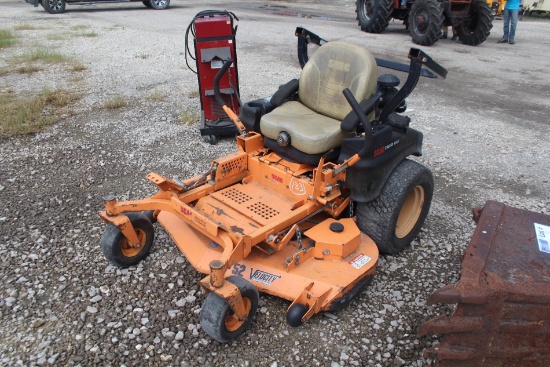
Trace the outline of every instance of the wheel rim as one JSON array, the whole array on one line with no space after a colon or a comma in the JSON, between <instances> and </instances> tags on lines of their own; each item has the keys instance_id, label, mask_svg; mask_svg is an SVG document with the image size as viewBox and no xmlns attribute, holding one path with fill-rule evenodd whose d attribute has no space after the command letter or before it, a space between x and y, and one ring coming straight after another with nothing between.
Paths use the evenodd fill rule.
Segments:
<instances>
[{"instance_id":1,"label":"wheel rim","mask_svg":"<svg viewBox=\"0 0 550 367\"><path fill-rule=\"evenodd\" d=\"M56 11L61 9L62 5L62 1L60 0L48 0L48 4L50 9Z\"/></svg>"},{"instance_id":2,"label":"wheel rim","mask_svg":"<svg viewBox=\"0 0 550 367\"><path fill-rule=\"evenodd\" d=\"M415 33L419 35L421 35L425 34L428 29L428 27L430 23L430 17L429 12L425 9L420 9L415 13L414 17L414 21L413 28Z\"/></svg>"},{"instance_id":3,"label":"wheel rim","mask_svg":"<svg viewBox=\"0 0 550 367\"><path fill-rule=\"evenodd\" d=\"M139 242L139 247L133 247L129 244L127 239L125 237L122 241L121 246L121 250L122 254L126 257L133 257L139 254L140 252L143 248L145 244L146 240L146 236L145 232L141 229L137 228L136 230L136 234L138 238Z\"/></svg>"},{"instance_id":4,"label":"wheel rim","mask_svg":"<svg viewBox=\"0 0 550 367\"><path fill-rule=\"evenodd\" d=\"M153 0L154 4L158 7L163 7L165 6L167 1L165 0Z\"/></svg>"},{"instance_id":5,"label":"wheel rim","mask_svg":"<svg viewBox=\"0 0 550 367\"><path fill-rule=\"evenodd\" d=\"M425 191L423 186L417 185L408 195L400 211L397 221L395 233L398 238L403 238L409 234L415 226L421 214L425 198Z\"/></svg>"},{"instance_id":6,"label":"wheel rim","mask_svg":"<svg viewBox=\"0 0 550 367\"><path fill-rule=\"evenodd\" d=\"M238 330L246 321L246 318L241 321L240 321L232 310L230 310L230 311L226 317L225 322L225 326L228 331L231 332ZM243 302L243 305L245 309L247 317L250 312L252 305L252 301L248 298L244 297L242 298Z\"/></svg>"},{"instance_id":7,"label":"wheel rim","mask_svg":"<svg viewBox=\"0 0 550 367\"><path fill-rule=\"evenodd\" d=\"M362 3L361 9L360 9L362 14L367 21L370 20L373 13L373 0L367 0Z\"/></svg>"}]
</instances>

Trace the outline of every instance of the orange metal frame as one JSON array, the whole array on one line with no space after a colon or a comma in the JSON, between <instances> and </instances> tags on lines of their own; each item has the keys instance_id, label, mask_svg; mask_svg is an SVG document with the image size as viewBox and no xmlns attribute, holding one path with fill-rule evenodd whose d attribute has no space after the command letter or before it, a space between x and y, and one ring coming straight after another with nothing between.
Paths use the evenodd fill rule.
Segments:
<instances>
[{"instance_id":1,"label":"orange metal frame","mask_svg":"<svg viewBox=\"0 0 550 367\"><path fill-rule=\"evenodd\" d=\"M349 203L349 195L340 184L345 178L345 169L360 159L357 155L340 165L322 160L316 167L287 161L265 148L261 134L251 132L237 137L237 152L213 161L208 173L180 183L151 172L147 177L160 188L155 195L141 200L118 202L113 198L106 199L105 211L100 214L104 221L116 224L131 246L139 246L139 241L132 225L125 213L154 210L158 220L196 270L209 275L199 283L206 289L214 292L225 299L241 321L247 316L239 290L224 278L236 274L248 280L261 291L287 299L307 306L303 322L319 311L329 310L333 301L349 292L357 283L374 273L379 250L369 237L361 233L351 218L337 219ZM340 232L331 231L330 224L337 222L344 227ZM238 118L232 116L241 131Z\"/></svg>"}]
</instances>

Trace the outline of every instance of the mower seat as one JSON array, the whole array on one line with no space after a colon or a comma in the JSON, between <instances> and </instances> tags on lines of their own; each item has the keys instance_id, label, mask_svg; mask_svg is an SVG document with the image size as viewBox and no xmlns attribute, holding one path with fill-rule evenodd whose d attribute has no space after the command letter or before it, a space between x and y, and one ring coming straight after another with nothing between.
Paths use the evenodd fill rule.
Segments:
<instances>
[{"instance_id":1,"label":"mower seat","mask_svg":"<svg viewBox=\"0 0 550 367\"><path fill-rule=\"evenodd\" d=\"M343 42L329 42L318 49L303 68L298 85L298 101L288 101L263 116L260 121L260 129L267 147L287 158L299 162L312 164L327 152L340 146L344 138L350 135L340 129L341 122L351 109L342 92L345 88L349 88L357 100L361 101L374 95L377 84L377 65L373 56L365 47Z\"/></svg>"}]
</instances>

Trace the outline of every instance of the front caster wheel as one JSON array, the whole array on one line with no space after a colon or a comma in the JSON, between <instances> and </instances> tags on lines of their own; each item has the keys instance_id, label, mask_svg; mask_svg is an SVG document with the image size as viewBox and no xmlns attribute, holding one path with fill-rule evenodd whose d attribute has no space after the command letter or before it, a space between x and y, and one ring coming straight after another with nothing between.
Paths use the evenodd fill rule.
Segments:
<instances>
[{"instance_id":1,"label":"front caster wheel","mask_svg":"<svg viewBox=\"0 0 550 367\"><path fill-rule=\"evenodd\" d=\"M201 325L204 331L212 338L220 342L224 343L232 341L238 338L249 326L257 311L259 296L258 290L249 281L237 276L232 276L225 279L238 287L240 291L247 314L244 320L238 320L227 302L222 298L213 292L209 293L204 301L201 313Z\"/></svg>"},{"instance_id":2,"label":"front caster wheel","mask_svg":"<svg viewBox=\"0 0 550 367\"><path fill-rule=\"evenodd\" d=\"M298 327L302 325L303 324L302 319L305 314L306 314L308 309L305 305L297 303L290 308L289 309L286 314L286 319L288 324L293 327Z\"/></svg>"},{"instance_id":3,"label":"front caster wheel","mask_svg":"<svg viewBox=\"0 0 550 367\"><path fill-rule=\"evenodd\" d=\"M145 258L149 254L154 238L154 227L150 220L142 213L126 213L135 230L139 241L139 247L131 247L126 238L114 224L109 223L106 228L101 239L101 248L104 255L112 264L120 268L125 268L136 264Z\"/></svg>"},{"instance_id":4,"label":"front caster wheel","mask_svg":"<svg viewBox=\"0 0 550 367\"><path fill-rule=\"evenodd\" d=\"M370 202L357 204L357 224L360 230L370 236L377 245L381 253L395 255L407 247L418 233L428 213L432 200L434 184L432 175L429 169L418 163L407 159L400 163L388 179L378 197Z\"/></svg>"}]
</instances>

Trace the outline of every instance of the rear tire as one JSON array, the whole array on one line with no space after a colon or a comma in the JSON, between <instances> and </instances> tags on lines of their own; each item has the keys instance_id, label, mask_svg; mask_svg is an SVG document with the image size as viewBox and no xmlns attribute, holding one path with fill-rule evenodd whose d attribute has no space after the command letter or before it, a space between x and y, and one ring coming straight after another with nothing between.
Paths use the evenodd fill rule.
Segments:
<instances>
[{"instance_id":1,"label":"rear tire","mask_svg":"<svg viewBox=\"0 0 550 367\"><path fill-rule=\"evenodd\" d=\"M142 1L143 5L144 5L149 8L152 8L151 4L149 0L144 0Z\"/></svg>"},{"instance_id":2,"label":"rear tire","mask_svg":"<svg viewBox=\"0 0 550 367\"><path fill-rule=\"evenodd\" d=\"M64 12L66 4L66 0L41 0L41 4L45 11L51 14L60 14Z\"/></svg>"},{"instance_id":3,"label":"rear tire","mask_svg":"<svg viewBox=\"0 0 550 367\"><path fill-rule=\"evenodd\" d=\"M358 20L358 24L363 31L371 33L382 33L387 27L391 18L393 0L356 0L356 20Z\"/></svg>"},{"instance_id":4,"label":"rear tire","mask_svg":"<svg viewBox=\"0 0 550 367\"><path fill-rule=\"evenodd\" d=\"M469 45L476 46L485 41L490 34L490 30L492 29L492 20L491 11L487 2L483 0L473 0L470 6L469 16L461 22L456 28L459 40L463 43Z\"/></svg>"},{"instance_id":5,"label":"rear tire","mask_svg":"<svg viewBox=\"0 0 550 367\"><path fill-rule=\"evenodd\" d=\"M443 12L439 2L436 0L415 0L410 10L408 24L409 22L409 29L413 42L420 45L429 46L433 45L440 37L443 21Z\"/></svg>"},{"instance_id":6,"label":"rear tire","mask_svg":"<svg viewBox=\"0 0 550 367\"><path fill-rule=\"evenodd\" d=\"M152 8L158 10L162 10L168 8L169 4L170 4L170 0L149 0L150 6Z\"/></svg>"},{"instance_id":7,"label":"rear tire","mask_svg":"<svg viewBox=\"0 0 550 367\"><path fill-rule=\"evenodd\" d=\"M397 167L388 179L378 197L370 202L357 204L357 224L360 230L371 237L378 246L380 252L384 254L395 255L410 245L411 241L416 237L429 211L433 194L434 181L430 170L417 162L406 159Z\"/></svg>"},{"instance_id":8,"label":"rear tire","mask_svg":"<svg viewBox=\"0 0 550 367\"><path fill-rule=\"evenodd\" d=\"M230 276L224 280L229 281L237 287L241 293L245 308L249 312L243 322L233 317L233 311L225 300L213 292L208 294L203 304L200 317L203 330L212 338L220 342L224 343L232 341L236 339L243 333L244 333L251 323L256 313L259 300L259 293L255 286L243 278L236 276Z\"/></svg>"}]
</instances>

